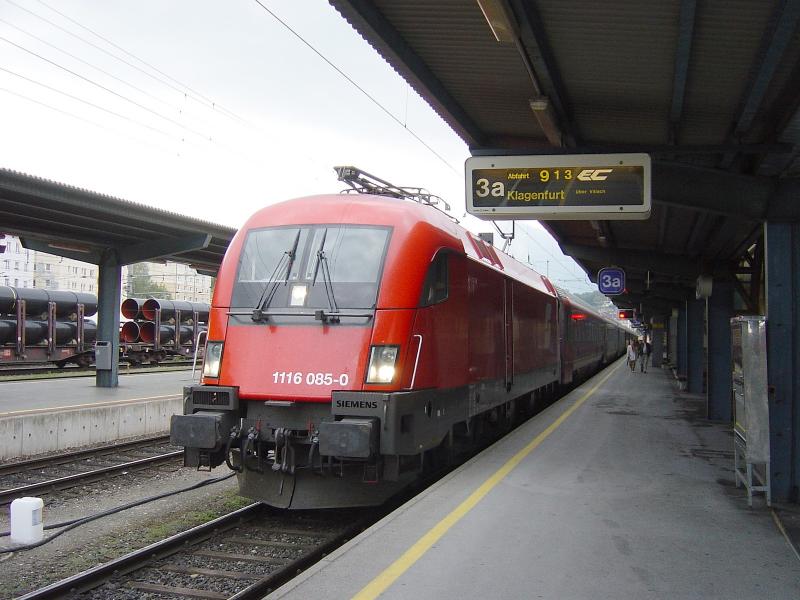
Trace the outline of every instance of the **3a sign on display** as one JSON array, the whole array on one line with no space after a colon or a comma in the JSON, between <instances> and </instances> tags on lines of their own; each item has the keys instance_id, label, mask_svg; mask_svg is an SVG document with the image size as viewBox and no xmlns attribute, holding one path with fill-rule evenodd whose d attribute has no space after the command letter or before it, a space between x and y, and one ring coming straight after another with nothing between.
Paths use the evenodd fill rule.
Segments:
<instances>
[{"instance_id":1,"label":"3a sign on display","mask_svg":"<svg viewBox=\"0 0 800 600\"><path fill-rule=\"evenodd\" d=\"M580 154L572 155L480 156L468 158L465 165L467 212L479 218L487 220L520 219L561 220L624 220L649 218L651 207L651 160L648 154Z\"/></svg>"},{"instance_id":2,"label":"3a sign on display","mask_svg":"<svg viewBox=\"0 0 800 600\"><path fill-rule=\"evenodd\" d=\"M626 277L623 269L616 267L607 267L602 269L598 272L597 281L598 289L600 293L609 296L622 294L625 290L626 282Z\"/></svg>"}]
</instances>

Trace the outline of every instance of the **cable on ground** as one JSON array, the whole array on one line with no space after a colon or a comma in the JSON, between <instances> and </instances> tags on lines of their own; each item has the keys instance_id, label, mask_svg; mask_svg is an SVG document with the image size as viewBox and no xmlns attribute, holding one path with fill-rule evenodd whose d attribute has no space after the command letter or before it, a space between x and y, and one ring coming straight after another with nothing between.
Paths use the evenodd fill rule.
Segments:
<instances>
[{"instance_id":1,"label":"cable on ground","mask_svg":"<svg viewBox=\"0 0 800 600\"><path fill-rule=\"evenodd\" d=\"M199 482L190 486L176 490L159 494L104 511L85 517L48 525L44 527L45 530L64 528L54 534L34 544L16 546L10 548L0 549L0 555L14 552L22 550L29 550L43 545L49 542L70 530L84 524L98 519L107 516L160 499L188 491L196 489L215 483L220 482L232 477L237 473L230 473L223 476ZM0 532L0 537L5 537L10 536L10 531Z\"/></svg>"}]
</instances>

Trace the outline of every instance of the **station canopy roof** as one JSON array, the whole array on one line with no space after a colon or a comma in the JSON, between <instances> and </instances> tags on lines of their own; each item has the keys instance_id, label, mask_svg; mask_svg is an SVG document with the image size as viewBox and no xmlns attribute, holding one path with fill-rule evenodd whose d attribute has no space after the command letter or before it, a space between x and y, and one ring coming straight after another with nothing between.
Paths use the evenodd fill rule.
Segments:
<instances>
[{"instance_id":1,"label":"station canopy roof","mask_svg":"<svg viewBox=\"0 0 800 600\"><path fill-rule=\"evenodd\" d=\"M22 237L24 247L99 265L104 252L113 251L117 264L124 264L157 259L186 263L203 273L215 275L226 249L236 230L87 190L0 168L0 233L11 234Z\"/></svg>"},{"instance_id":2,"label":"station canopy roof","mask_svg":"<svg viewBox=\"0 0 800 600\"><path fill-rule=\"evenodd\" d=\"M791 1L711 0L667 0L662 2L567 0L329 0L345 19L380 53L468 144L474 155L647 152L653 158L653 210L648 221L544 221L566 253L577 259L593 280L600 267L622 266L628 274L628 292L616 301L621 305L644 305L652 313L665 312L682 300L693 298L698 274L732 278L745 264L751 275L764 220L796 220L800 218L800 158L796 149L800 138L800 3Z\"/></svg>"}]
</instances>

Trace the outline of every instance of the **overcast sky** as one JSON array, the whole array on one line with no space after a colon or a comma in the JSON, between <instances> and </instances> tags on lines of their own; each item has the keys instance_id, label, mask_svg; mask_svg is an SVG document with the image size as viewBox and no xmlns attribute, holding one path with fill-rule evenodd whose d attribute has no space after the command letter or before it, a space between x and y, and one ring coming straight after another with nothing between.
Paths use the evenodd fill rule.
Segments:
<instances>
[{"instance_id":1,"label":"overcast sky","mask_svg":"<svg viewBox=\"0 0 800 600\"><path fill-rule=\"evenodd\" d=\"M421 186L445 198L464 225L475 232L494 230L492 224L464 216L464 161L470 154L465 144L325 0L261 0L269 12L251 0L0 0L0 166L235 227L263 205L308 194L338 192L344 185L336 181L333 165L353 165L398 185ZM519 222L510 253L576 293L596 289L581 270L535 222Z\"/></svg>"}]
</instances>

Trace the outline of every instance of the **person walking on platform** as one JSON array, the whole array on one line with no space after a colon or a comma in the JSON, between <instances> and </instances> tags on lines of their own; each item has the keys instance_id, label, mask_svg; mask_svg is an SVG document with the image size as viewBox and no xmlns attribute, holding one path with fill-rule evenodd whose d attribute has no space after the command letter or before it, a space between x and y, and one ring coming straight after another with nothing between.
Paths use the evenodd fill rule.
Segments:
<instances>
[{"instance_id":1,"label":"person walking on platform","mask_svg":"<svg viewBox=\"0 0 800 600\"><path fill-rule=\"evenodd\" d=\"M637 351L635 343L632 339L628 344L627 349L627 358L628 364L632 372L634 372L636 363L637 355Z\"/></svg>"},{"instance_id":2,"label":"person walking on platform","mask_svg":"<svg viewBox=\"0 0 800 600\"><path fill-rule=\"evenodd\" d=\"M639 361L640 367L641 372L646 373L650 357L651 351L651 346L649 342L645 339L642 343L640 347Z\"/></svg>"}]
</instances>

